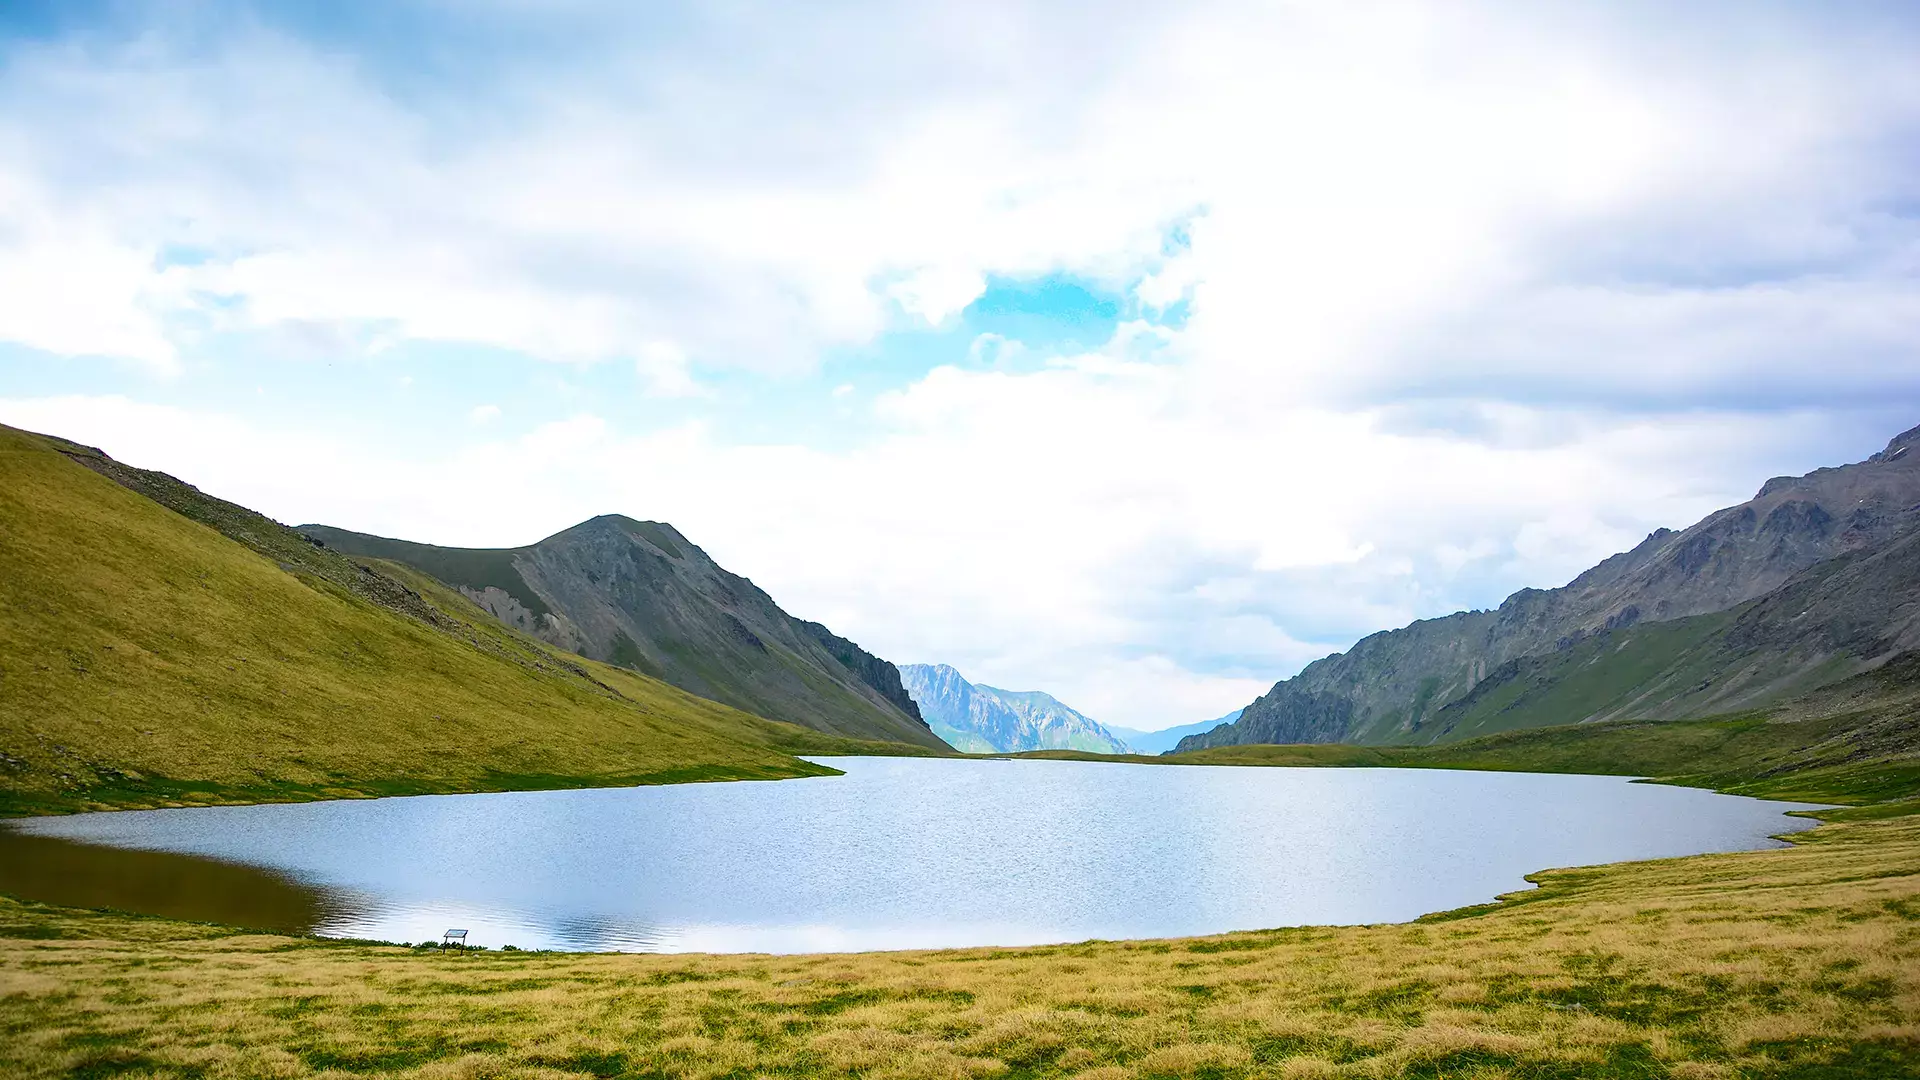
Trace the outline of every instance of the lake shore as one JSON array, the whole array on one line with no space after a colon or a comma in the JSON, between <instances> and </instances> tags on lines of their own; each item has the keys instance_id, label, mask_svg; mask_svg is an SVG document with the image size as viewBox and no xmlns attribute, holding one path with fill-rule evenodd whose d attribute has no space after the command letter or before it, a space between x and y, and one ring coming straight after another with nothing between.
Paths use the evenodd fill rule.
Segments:
<instances>
[{"instance_id":1,"label":"lake shore","mask_svg":"<svg viewBox=\"0 0 1920 1080\"><path fill-rule=\"evenodd\" d=\"M425 775L377 780L336 776L326 784L228 783L147 776L50 795L0 789L0 819L94 811L293 802L425 794L459 794L794 778L835 774L835 768L812 759L860 756L1053 759L1179 766L1384 767L1618 775L1760 798L1861 807L1854 816L1920 813L1920 758L1911 711L1920 707L1919 668L1864 696L1844 693L1846 685L1773 710L1694 720L1622 721L1529 729L1434 745L1262 744L1222 747L1165 756L1101 754L1069 750L943 755L912 745L840 738L759 720L778 735L769 744L780 756L773 761L618 772L519 773L485 770L476 775Z\"/></svg>"},{"instance_id":2,"label":"lake shore","mask_svg":"<svg viewBox=\"0 0 1920 1080\"><path fill-rule=\"evenodd\" d=\"M844 776L772 784L713 784L355 800L52 817L12 823L0 837L0 891L40 901L349 938L414 942L456 924L473 929L472 944L565 950L792 953L1035 945L1082 940L1187 937L1266 927L1398 923L1438 909L1489 902L1540 869L1771 848L1776 835L1815 824L1783 813L1798 807L1616 777L1410 769L1149 768L1104 762L939 760L835 758ZM185 901L259 891L269 901L297 881L314 894L311 922L257 921ZM247 889L237 869L253 867L269 888ZM103 888L82 900L70 886L84 876Z\"/></svg>"},{"instance_id":3,"label":"lake shore","mask_svg":"<svg viewBox=\"0 0 1920 1080\"><path fill-rule=\"evenodd\" d=\"M1087 1076L1092 1078L1306 1076L1900 1076L1920 1062L1920 817L1822 825L1783 849L1542 872L1501 903L1385 926L1297 929L1186 939L947 951L783 956L447 952L242 932L230 928L0 901L0 1063L10 1075L311 1076L333 1070L401 1076Z\"/></svg>"},{"instance_id":4,"label":"lake shore","mask_svg":"<svg viewBox=\"0 0 1920 1080\"><path fill-rule=\"evenodd\" d=\"M1613 727L1500 737L1426 751L1353 747L1248 747L1207 753L1240 764L1396 765L1629 772L1722 791L1843 804L1782 849L1538 872L1535 889L1409 923L1025 948L782 956L418 951L0 899L0 1071L23 1076L503 1076L1084 1077L1090 1080L1274 1077L1894 1077L1920 1070L1920 825L1910 757L1863 754L1855 731L1735 720L1663 725L1654 733ZM1781 770L1770 763L1783 752L1799 767Z\"/></svg>"}]
</instances>

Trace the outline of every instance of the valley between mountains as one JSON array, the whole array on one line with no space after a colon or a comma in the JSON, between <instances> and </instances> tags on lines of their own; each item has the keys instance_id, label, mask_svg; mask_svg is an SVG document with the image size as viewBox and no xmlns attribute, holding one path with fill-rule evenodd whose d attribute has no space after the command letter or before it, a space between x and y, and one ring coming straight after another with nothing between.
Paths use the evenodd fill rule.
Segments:
<instances>
[{"instance_id":1,"label":"valley between mountains","mask_svg":"<svg viewBox=\"0 0 1920 1080\"><path fill-rule=\"evenodd\" d=\"M1666 745L1697 721L1832 714L1832 701L1903 700L1920 628L1920 429L1899 435L1869 460L1766 481L1754 498L1678 531L1661 530L1556 589L1519 591L1494 610L1464 612L1373 635L1308 667L1228 717L1148 732L1111 728L1045 693L978 685L947 664L893 664L819 624L796 617L668 524L604 515L519 549L449 549L322 525L284 526L167 475L136 469L56 437L0 431L7 580L0 797L19 810L812 774L824 768L793 756L859 752L1169 754L1168 762L1265 759L1258 746L1330 747L1286 752L1290 760L1376 760L1357 748L1390 748L1395 760L1469 760L1483 747L1530 745L1526 761L1559 760L1547 747L1624 745L1591 735L1630 728L1637 746ZM1906 755L1912 743L1899 727L1872 737L1875 755ZM1630 772L1626 759L1574 755L1564 767ZM1701 775L1737 762L1697 761Z\"/></svg>"},{"instance_id":2,"label":"valley between mountains","mask_svg":"<svg viewBox=\"0 0 1920 1080\"><path fill-rule=\"evenodd\" d=\"M1194 766L1394 767L1620 774L1833 807L1790 848L1536 873L1537 888L1403 925L1286 929L1159 941L791 957L466 951L311 938L0 896L0 1068L22 1077L749 1077L1251 1080L1256 1077L1881 1078L1920 1072L1920 454L1916 429L1869 460L1766 483L1754 499L1605 561L1564 586L1376 635L1285 680L1237 714L1149 733L1109 727L1044 693L981 686L945 664L896 664L793 614L665 523L602 516L520 549L434 547L318 525L289 527L191 486L55 437L0 428L0 811L17 816L101 809L824 776L836 755L1027 755Z\"/></svg>"}]
</instances>

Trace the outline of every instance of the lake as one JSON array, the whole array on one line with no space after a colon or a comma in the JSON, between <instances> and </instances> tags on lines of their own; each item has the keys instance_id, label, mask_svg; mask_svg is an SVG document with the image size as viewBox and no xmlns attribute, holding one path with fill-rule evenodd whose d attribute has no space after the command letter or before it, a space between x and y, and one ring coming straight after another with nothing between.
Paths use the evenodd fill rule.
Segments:
<instances>
[{"instance_id":1,"label":"lake","mask_svg":"<svg viewBox=\"0 0 1920 1080\"><path fill-rule=\"evenodd\" d=\"M1192 767L1056 761L832 758L846 776L764 782L440 796L90 814L16 821L0 849L0 890L47 899L342 936L417 941L467 927L475 945L604 950L809 952L1177 936L1294 925L1394 922L1527 888L1523 875L1545 868L1778 846L1769 837L1816 824L1783 812L1802 807L1606 777L1403 769Z\"/></svg>"}]
</instances>

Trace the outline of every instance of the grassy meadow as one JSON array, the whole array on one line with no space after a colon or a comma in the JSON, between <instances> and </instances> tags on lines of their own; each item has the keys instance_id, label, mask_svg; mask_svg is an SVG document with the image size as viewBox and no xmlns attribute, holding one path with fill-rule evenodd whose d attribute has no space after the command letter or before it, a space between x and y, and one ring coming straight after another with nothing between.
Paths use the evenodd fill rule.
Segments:
<instances>
[{"instance_id":1,"label":"grassy meadow","mask_svg":"<svg viewBox=\"0 0 1920 1080\"><path fill-rule=\"evenodd\" d=\"M1509 902L1399 925L1294 929L1167 941L1095 942L1051 947L776 957L453 952L282 937L149 918L0 903L0 1073L10 1077L633 1077L711 1080L760 1077L1029 1078L1232 1080L1245 1077L1772 1078L1863 1080L1920 1075L1920 816L1822 826L1788 849L1547 872Z\"/></svg>"}]
</instances>

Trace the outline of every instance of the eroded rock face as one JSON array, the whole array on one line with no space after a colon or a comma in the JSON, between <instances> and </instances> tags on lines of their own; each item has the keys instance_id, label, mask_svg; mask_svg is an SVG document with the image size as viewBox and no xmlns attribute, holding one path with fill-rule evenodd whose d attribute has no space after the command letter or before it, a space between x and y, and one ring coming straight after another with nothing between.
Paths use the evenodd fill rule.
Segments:
<instances>
[{"instance_id":1,"label":"eroded rock face","mask_svg":"<svg viewBox=\"0 0 1920 1080\"><path fill-rule=\"evenodd\" d=\"M1919 426L1894 438L1885 450L1863 462L1767 481L1752 500L1717 512L1683 531L1657 530L1633 549L1604 560L1560 589L1517 591L1495 610L1464 612L1369 636L1347 651L1315 662L1249 706L1238 722L1184 739L1181 751L1247 742L1399 741L1417 737L1421 726L1500 666L1518 658L1571 645L1597 632L1724 611L1777 591L1798 575L1833 558L1877 548L1920 526Z\"/></svg>"},{"instance_id":2,"label":"eroded rock face","mask_svg":"<svg viewBox=\"0 0 1920 1080\"><path fill-rule=\"evenodd\" d=\"M726 571L669 525L611 515L595 518L525 548L489 550L442 548L309 525L307 531L339 550L402 561L451 584L503 622L565 649L663 679L693 693L765 716L841 735L941 746L904 692L894 666L820 626L793 618L749 580Z\"/></svg>"},{"instance_id":3,"label":"eroded rock face","mask_svg":"<svg viewBox=\"0 0 1920 1080\"><path fill-rule=\"evenodd\" d=\"M538 639L569 651L583 654L588 642L571 621L552 611L537 613L529 609L521 600L496 585L478 589L468 586L457 586L460 592L498 620Z\"/></svg>"}]
</instances>

